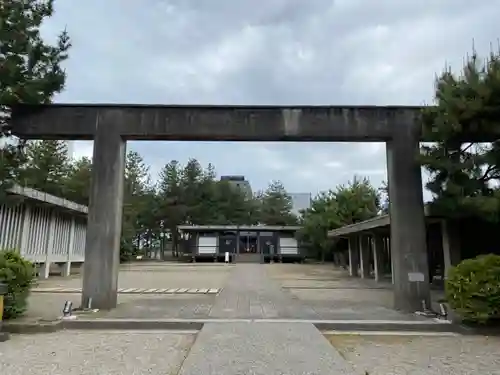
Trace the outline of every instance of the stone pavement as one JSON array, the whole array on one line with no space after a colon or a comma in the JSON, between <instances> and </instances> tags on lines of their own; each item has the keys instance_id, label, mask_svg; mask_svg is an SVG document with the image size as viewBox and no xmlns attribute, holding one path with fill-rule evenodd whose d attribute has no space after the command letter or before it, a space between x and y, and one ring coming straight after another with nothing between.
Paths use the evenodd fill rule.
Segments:
<instances>
[{"instance_id":1,"label":"stone pavement","mask_svg":"<svg viewBox=\"0 0 500 375\"><path fill-rule=\"evenodd\" d=\"M225 265L221 264L156 264L128 265L121 270L119 280L121 292L118 296L118 307L111 311L101 311L93 316L97 318L122 319L276 319L323 320L364 320L421 321L426 319L410 314L406 314L392 310L392 292L385 284L379 285L372 281L349 278L343 270L336 269L332 265L250 264ZM74 306L79 306L81 281L80 277L66 278L55 277L41 282L36 292L31 295L28 316L32 318L55 319L61 315L61 310L66 300L72 301Z\"/></svg>"},{"instance_id":2,"label":"stone pavement","mask_svg":"<svg viewBox=\"0 0 500 375\"><path fill-rule=\"evenodd\" d=\"M414 315L398 312L380 303L381 293L393 295L391 291L365 288L358 280L346 279L345 276L336 281L337 288L326 290L321 288L304 290L291 288L283 288L277 275L282 270L291 268L295 271L303 269L314 269L313 267L301 265L280 265L238 264L232 271L221 293L217 296L215 303L210 312L210 318L241 318L264 319L276 318L283 319L328 320L406 320L422 321L426 319ZM333 266L328 269L322 266L321 270L327 269L331 275L335 273ZM357 288L345 289L346 284L353 283ZM337 294L336 299L328 294L333 292Z\"/></svg>"},{"instance_id":3,"label":"stone pavement","mask_svg":"<svg viewBox=\"0 0 500 375\"><path fill-rule=\"evenodd\" d=\"M156 288L149 282L151 293L120 293L118 297L118 307L111 311L102 311L92 316L96 318L119 319L284 319L307 320L379 320L402 321L429 321L424 318L395 311L390 307L392 295L391 290L366 287L364 282L347 278L343 275L335 276L337 271L330 266L319 267L304 265L286 265L239 264L228 266L183 268L190 271L179 273L178 269L167 266L162 273L160 265L156 267ZM336 283L336 288L324 288L320 286L326 282L320 280L320 285L312 289L297 289L290 286L290 282L296 282L301 273L310 273L309 285L315 285L319 281L313 279L317 272L329 272L330 283ZM198 278L200 287L191 289L178 289L187 293L154 293L161 286L188 284L187 278ZM134 282L138 284L142 275L147 275L148 270L143 272L123 272L128 283ZM40 300L42 294L54 300L56 294L71 296L62 292L67 287L62 285L57 293L34 293L31 298ZM200 288L204 284L217 286L208 289L219 293L203 293L207 288ZM58 302L61 306L65 299L61 297ZM136 278L131 278L130 273L136 274ZM217 282L210 281L213 275ZM283 271L287 278L283 281ZM292 273L286 276L291 268ZM208 269L212 270L207 274Z\"/></svg>"},{"instance_id":4,"label":"stone pavement","mask_svg":"<svg viewBox=\"0 0 500 375\"><path fill-rule=\"evenodd\" d=\"M353 278L348 276L345 270L328 264L317 265L281 264L267 268L269 276L278 282L282 288L306 305L313 309L321 319L338 320L422 320L412 314L406 314L393 310L392 306L394 305L392 287L391 282L377 282L372 279ZM435 302L442 297L442 293L433 290L432 297Z\"/></svg>"},{"instance_id":5,"label":"stone pavement","mask_svg":"<svg viewBox=\"0 0 500 375\"><path fill-rule=\"evenodd\" d=\"M182 367L178 375L276 375L280 374L287 375L346 375L355 374L353 368L321 334L311 323L263 323L251 322L249 323L209 323L204 326Z\"/></svg>"},{"instance_id":6,"label":"stone pavement","mask_svg":"<svg viewBox=\"0 0 500 375\"><path fill-rule=\"evenodd\" d=\"M138 263L121 265L119 279L119 288L127 293L118 293L118 307L112 311L99 313L100 317L119 318L148 318L152 319L183 318L190 319L207 317L213 304L216 293L223 288L233 267L222 264L207 263L191 264L160 262L142 262ZM57 319L61 314L62 307L67 299L76 307L80 306L80 292L82 282L80 274L68 278L60 277L51 277L46 280L40 280L34 293L30 295L27 317L31 319ZM167 289L166 293L152 293L163 289Z\"/></svg>"},{"instance_id":7,"label":"stone pavement","mask_svg":"<svg viewBox=\"0 0 500 375\"><path fill-rule=\"evenodd\" d=\"M287 318L316 319L318 316L314 310L291 295L284 290L272 279L268 275L266 271L266 266L259 264L239 264L233 270L224 288L215 301L215 303L210 312L210 317L215 318L250 318L254 319Z\"/></svg>"}]
</instances>

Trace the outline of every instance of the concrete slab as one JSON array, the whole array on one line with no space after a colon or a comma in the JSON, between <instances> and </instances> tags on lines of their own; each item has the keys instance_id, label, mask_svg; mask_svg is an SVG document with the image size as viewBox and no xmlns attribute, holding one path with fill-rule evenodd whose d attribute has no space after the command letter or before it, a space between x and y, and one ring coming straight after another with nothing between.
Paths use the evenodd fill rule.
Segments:
<instances>
[{"instance_id":1,"label":"concrete slab","mask_svg":"<svg viewBox=\"0 0 500 375\"><path fill-rule=\"evenodd\" d=\"M100 311L95 317L110 319L271 319L331 320L427 321L426 318L394 311L392 307L392 291L384 289L364 288L367 282L345 277L345 272L323 265L298 265L276 264L271 265L251 264L238 264L233 267L225 267L154 265L141 265L127 266L129 270L121 272L129 283L134 282L135 286L121 288L117 308L111 311ZM71 294L64 291L75 289L68 286L63 287L40 285L39 288L58 288L59 293L33 293L30 299L30 307L29 316L41 317L54 319L60 316L65 300L71 300L76 308L80 306L79 293ZM282 288L283 281L293 282L304 277L312 286L315 282L324 283L327 278L340 284L335 288L325 288L323 283L315 289ZM207 283L203 285L195 285L190 281L189 287L167 288L168 285L186 283L190 277ZM157 269L152 272L156 277L149 276L144 281L143 276L149 274L148 269ZM148 284L154 281L164 283L156 285ZM131 269L143 270L141 272L130 271ZM194 269L188 273L182 270ZM221 285L213 288L209 285ZM202 275L194 276L198 272Z\"/></svg>"},{"instance_id":2,"label":"concrete slab","mask_svg":"<svg viewBox=\"0 0 500 375\"><path fill-rule=\"evenodd\" d=\"M209 323L204 326L190 352L179 371L179 375L212 375L235 374L270 375L277 374L297 375L312 374L316 375L349 374L355 374L353 369L316 329L309 323L291 323L287 324L273 323L258 324L254 323Z\"/></svg>"},{"instance_id":3,"label":"concrete slab","mask_svg":"<svg viewBox=\"0 0 500 375\"><path fill-rule=\"evenodd\" d=\"M209 267L205 266L201 263L196 265L177 263L160 262L158 263L134 263L120 266L118 285L119 289L141 288L146 289L159 288L174 289L185 288L189 289L198 288L223 288L232 267L214 266ZM75 275L71 277L52 276L48 279L38 281L38 288L82 288L82 279L81 275Z\"/></svg>"},{"instance_id":4,"label":"concrete slab","mask_svg":"<svg viewBox=\"0 0 500 375\"><path fill-rule=\"evenodd\" d=\"M61 331L54 333L39 335L12 335L10 340L4 343L0 343L0 374L19 375L59 374L74 375L117 374L115 375L143 374L160 375L177 373L195 339L194 334L184 334L161 331L134 332L110 331L101 332L91 331Z\"/></svg>"},{"instance_id":5,"label":"concrete slab","mask_svg":"<svg viewBox=\"0 0 500 375\"><path fill-rule=\"evenodd\" d=\"M215 295L205 294L143 294L132 293L128 294L119 294L117 308L110 311L101 311L95 315L95 317L143 319L161 319L184 318L188 319L199 318L208 318L210 310L214 302ZM51 320L59 318L62 314L63 305L67 301L71 301L74 307L80 307L80 293L69 294L67 293L33 293L29 298L29 308L26 314L26 318L43 319Z\"/></svg>"},{"instance_id":6,"label":"concrete slab","mask_svg":"<svg viewBox=\"0 0 500 375\"><path fill-rule=\"evenodd\" d=\"M293 264L274 264L265 267L269 277L276 281L294 297L315 311L318 317L322 319L333 320L412 320L417 321L426 319L413 315L393 310L394 302L394 295L391 284L387 281L380 282L370 279L363 279L348 276L347 271L330 264L299 265ZM436 293L434 298L441 298L442 294Z\"/></svg>"}]
</instances>

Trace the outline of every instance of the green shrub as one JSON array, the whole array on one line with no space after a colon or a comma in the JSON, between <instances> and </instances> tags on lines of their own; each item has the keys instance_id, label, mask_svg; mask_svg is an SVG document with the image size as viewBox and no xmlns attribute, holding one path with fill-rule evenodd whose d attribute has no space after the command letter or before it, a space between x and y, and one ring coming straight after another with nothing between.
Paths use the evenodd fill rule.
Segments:
<instances>
[{"instance_id":1,"label":"green shrub","mask_svg":"<svg viewBox=\"0 0 500 375\"><path fill-rule=\"evenodd\" d=\"M477 258L465 260L449 271L446 283L446 298L451 307L467 322L484 324L500 319L500 256L491 254L479 256Z\"/></svg>"},{"instance_id":2,"label":"green shrub","mask_svg":"<svg viewBox=\"0 0 500 375\"><path fill-rule=\"evenodd\" d=\"M27 308L27 300L32 286L35 280L35 270L33 264L25 259L15 250L0 250L0 282L7 284L8 290L7 295L4 296L4 320L13 319L23 314Z\"/></svg>"},{"instance_id":3,"label":"green shrub","mask_svg":"<svg viewBox=\"0 0 500 375\"><path fill-rule=\"evenodd\" d=\"M120 251L120 262L122 263L131 261L135 259L136 253L137 252L131 241L126 241L126 240L122 238L121 242Z\"/></svg>"}]
</instances>

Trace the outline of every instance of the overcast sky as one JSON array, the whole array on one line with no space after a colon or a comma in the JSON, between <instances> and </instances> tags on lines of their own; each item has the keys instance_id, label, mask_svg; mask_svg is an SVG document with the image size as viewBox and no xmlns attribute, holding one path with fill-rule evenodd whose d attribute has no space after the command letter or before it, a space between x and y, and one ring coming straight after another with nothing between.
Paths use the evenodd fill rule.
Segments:
<instances>
[{"instance_id":1,"label":"overcast sky","mask_svg":"<svg viewBox=\"0 0 500 375\"><path fill-rule=\"evenodd\" d=\"M247 104L418 105L432 101L434 75L442 70L446 62L459 69L474 40L476 48L480 53L489 53L491 43L496 46L499 35L500 0L469 1L461 0L160 0L88 0L80 2L56 0L56 15L44 26L44 35L51 40L65 25L73 41L70 59L66 65L68 77L66 90L56 98L58 102L182 104ZM254 190L265 187L271 179L281 179L290 192L316 192L348 181L355 174L369 177L376 186L386 179L384 144L253 143L131 142L128 147L141 153L154 174L172 158L185 163L189 157L195 157L203 164L214 163L219 174L242 174L250 181ZM93 145L84 142L75 144L75 154L91 156Z\"/></svg>"}]
</instances>

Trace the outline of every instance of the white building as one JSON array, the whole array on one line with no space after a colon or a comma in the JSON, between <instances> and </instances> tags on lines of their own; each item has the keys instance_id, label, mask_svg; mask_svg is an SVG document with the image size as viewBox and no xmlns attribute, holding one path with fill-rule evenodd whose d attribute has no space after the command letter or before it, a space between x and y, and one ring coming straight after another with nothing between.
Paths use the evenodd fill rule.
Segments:
<instances>
[{"instance_id":1,"label":"white building","mask_svg":"<svg viewBox=\"0 0 500 375\"><path fill-rule=\"evenodd\" d=\"M29 188L24 188L20 186L15 186L8 191L11 195L23 198L16 202L8 205L0 204L0 249L14 249L19 251L22 256L36 265L42 278L47 278L52 271L68 277L72 268L80 268L84 261L88 207Z\"/></svg>"},{"instance_id":2,"label":"white building","mask_svg":"<svg viewBox=\"0 0 500 375\"><path fill-rule=\"evenodd\" d=\"M67 146L68 151L68 155L70 158L74 158L75 156L75 146L74 141L65 141L65 142Z\"/></svg>"}]
</instances>

